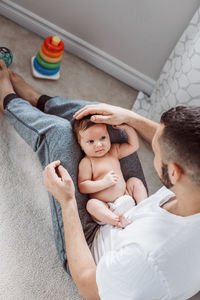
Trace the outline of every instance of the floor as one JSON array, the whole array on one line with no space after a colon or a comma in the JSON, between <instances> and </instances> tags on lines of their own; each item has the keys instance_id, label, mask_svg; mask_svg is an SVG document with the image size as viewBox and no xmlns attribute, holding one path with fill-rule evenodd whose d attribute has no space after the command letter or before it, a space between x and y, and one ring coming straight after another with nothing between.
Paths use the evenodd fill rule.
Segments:
<instances>
[{"instance_id":1,"label":"floor","mask_svg":"<svg viewBox=\"0 0 200 300\"><path fill-rule=\"evenodd\" d=\"M42 93L45 93L51 96L58 95L73 99L84 99L94 101L98 101L121 106L130 109L132 106L137 95L137 91L123 83L117 80L82 60L67 52L64 53L61 68L61 78L57 81L36 79L32 76L31 65L31 57L37 54L43 42L44 39L18 25L4 17L0 16L0 47L4 46L10 49L13 53L13 62L10 68L26 78L27 82L33 86Z\"/></svg>"}]
</instances>

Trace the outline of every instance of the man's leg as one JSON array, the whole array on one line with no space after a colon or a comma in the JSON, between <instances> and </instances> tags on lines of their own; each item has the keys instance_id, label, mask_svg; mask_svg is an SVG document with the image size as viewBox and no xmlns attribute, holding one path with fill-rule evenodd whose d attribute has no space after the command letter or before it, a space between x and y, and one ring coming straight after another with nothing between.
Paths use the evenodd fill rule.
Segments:
<instances>
[{"instance_id":1,"label":"man's leg","mask_svg":"<svg viewBox=\"0 0 200 300\"><path fill-rule=\"evenodd\" d=\"M70 122L56 116L45 114L25 101L19 98L15 98L6 105L5 112L7 118L21 136L31 147L37 154L41 163L43 168L51 162L55 160L60 160L62 165L67 169L72 178L75 185L76 195L80 217L85 235L88 243L92 242L95 233L99 226L94 222L86 211L85 207L88 199L85 195L80 194L78 190L77 179L78 165L81 158L82 154L73 134L72 131ZM61 210L58 202L49 194L51 208L52 218L56 243L63 265L66 265L66 260L64 236Z\"/></svg>"}]
</instances>

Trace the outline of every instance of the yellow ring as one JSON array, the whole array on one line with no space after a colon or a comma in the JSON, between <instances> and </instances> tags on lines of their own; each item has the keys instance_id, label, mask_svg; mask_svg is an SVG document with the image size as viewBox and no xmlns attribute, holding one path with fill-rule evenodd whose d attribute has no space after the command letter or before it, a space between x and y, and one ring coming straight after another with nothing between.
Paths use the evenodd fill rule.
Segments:
<instances>
[{"instance_id":1,"label":"yellow ring","mask_svg":"<svg viewBox=\"0 0 200 300\"><path fill-rule=\"evenodd\" d=\"M43 53L42 49L40 49L40 57L45 61L51 63L56 63L61 61L62 59L62 54L60 57L56 58L51 58L47 56Z\"/></svg>"}]
</instances>

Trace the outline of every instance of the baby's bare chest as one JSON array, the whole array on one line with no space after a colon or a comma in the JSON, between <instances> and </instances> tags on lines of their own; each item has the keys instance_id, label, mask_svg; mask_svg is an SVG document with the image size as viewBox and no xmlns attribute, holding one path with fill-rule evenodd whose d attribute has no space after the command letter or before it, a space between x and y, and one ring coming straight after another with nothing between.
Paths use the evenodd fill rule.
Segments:
<instances>
[{"instance_id":1,"label":"baby's bare chest","mask_svg":"<svg viewBox=\"0 0 200 300\"><path fill-rule=\"evenodd\" d=\"M121 169L119 160L115 157L110 155L110 156L102 158L92 158L91 161L93 177L93 180L97 180L103 178L108 172L112 170L116 172L119 175L121 175Z\"/></svg>"}]
</instances>

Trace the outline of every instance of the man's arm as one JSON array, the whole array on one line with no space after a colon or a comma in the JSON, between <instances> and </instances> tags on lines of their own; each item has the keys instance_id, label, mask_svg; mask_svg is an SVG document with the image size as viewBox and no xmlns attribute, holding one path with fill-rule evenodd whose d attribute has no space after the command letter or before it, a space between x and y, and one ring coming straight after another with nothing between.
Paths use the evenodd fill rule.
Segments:
<instances>
[{"instance_id":1,"label":"man's arm","mask_svg":"<svg viewBox=\"0 0 200 300\"><path fill-rule=\"evenodd\" d=\"M81 109L75 113L74 118L80 119L89 114L92 114L91 121L98 123L104 123L112 125L119 125L125 123L132 127L136 129L141 136L149 142L151 143L154 135L159 124L144 117L143 117L138 114L134 112L123 108L102 103L103 104L88 105Z\"/></svg>"},{"instance_id":2,"label":"man's arm","mask_svg":"<svg viewBox=\"0 0 200 300\"><path fill-rule=\"evenodd\" d=\"M139 134L147 141L151 144L156 131L159 125L159 124L136 113L131 111L127 111L130 113L128 113L127 124L132 127L136 129Z\"/></svg>"},{"instance_id":3,"label":"man's arm","mask_svg":"<svg viewBox=\"0 0 200 300\"><path fill-rule=\"evenodd\" d=\"M102 179L98 180L91 180L92 176L92 172L91 165L89 159L86 157L81 160L79 167L78 184L80 192L84 194L92 194L100 191L112 186L112 185L116 184L119 178L117 174L113 171L108 172Z\"/></svg>"},{"instance_id":4,"label":"man's arm","mask_svg":"<svg viewBox=\"0 0 200 300\"><path fill-rule=\"evenodd\" d=\"M84 298L89 299L99 299L98 290L96 282L96 265L93 258L84 236L79 216L76 202L75 197L75 192L73 183L71 178L66 169L60 166L60 161L55 161L48 165L45 169L43 173L43 178L45 185L47 189L59 202L61 206L64 228L64 232L66 244L66 252L70 271L73 279L80 293ZM60 177L57 176L55 169L57 166Z\"/></svg>"}]
</instances>

